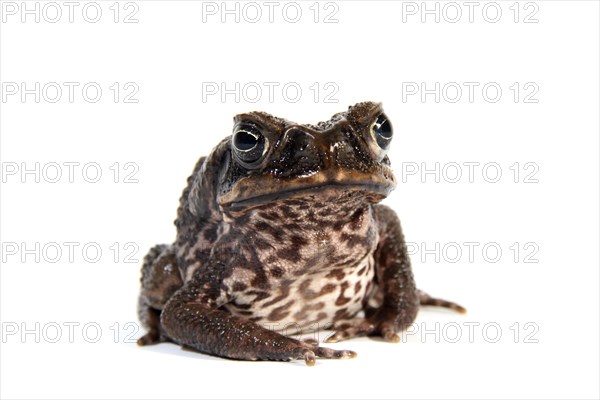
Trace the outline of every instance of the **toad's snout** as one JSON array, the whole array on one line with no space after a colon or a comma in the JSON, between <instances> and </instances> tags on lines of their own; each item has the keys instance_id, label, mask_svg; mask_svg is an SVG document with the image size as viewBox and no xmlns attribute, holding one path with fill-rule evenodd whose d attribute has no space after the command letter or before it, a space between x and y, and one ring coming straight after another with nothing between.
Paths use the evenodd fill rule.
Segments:
<instances>
[{"instance_id":1,"label":"toad's snout","mask_svg":"<svg viewBox=\"0 0 600 400\"><path fill-rule=\"evenodd\" d=\"M291 176L295 176L308 174L327 169L355 166L357 162L356 152L357 146L350 143L344 134L337 129L329 131L313 131L302 126L292 126L285 131L278 149L274 150L278 153L274 159L285 160L293 167L288 169L283 173Z\"/></svg>"}]
</instances>

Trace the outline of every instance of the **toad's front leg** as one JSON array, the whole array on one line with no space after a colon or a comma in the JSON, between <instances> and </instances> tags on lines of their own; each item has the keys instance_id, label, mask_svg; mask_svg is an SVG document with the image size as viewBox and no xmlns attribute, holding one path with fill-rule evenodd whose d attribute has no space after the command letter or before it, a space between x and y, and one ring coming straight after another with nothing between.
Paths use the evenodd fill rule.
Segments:
<instances>
[{"instance_id":1,"label":"toad's front leg","mask_svg":"<svg viewBox=\"0 0 600 400\"><path fill-rule=\"evenodd\" d=\"M452 302L434 298L417 289L414 280L409 256L399 220L395 212L388 207L379 204L375 209L376 220L379 228L379 236L380 240L374 255L376 267L376 281L382 302L378 309L365 309L366 318L359 318L337 321L333 328L337 331L324 341L329 343L336 342L358 336L381 336L385 341L396 342L400 340L398 333L406 328L415 320L420 305L433 305L452 309L461 313L467 312L464 308Z\"/></svg>"},{"instance_id":2,"label":"toad's front leg","mask_svg":"<svg viewBox=\"0 0 600 400\"><path fill-rule=\"evenodd\" d=\"M215 293L208 284L203 284L199 281L192 280L169 300L161 316L161 324L167 334L173 341L205 353L228 358L243 360L259 360L290 361L300 359L304 359L307 365L311 366L315 364L315 358L340 359L356 357L356 353L346 350L334 350L320 347L315 343L302 341L287 337L265 328L251 321L235 316L220 308L211 293Z\"/></svg>"}]
</instances>

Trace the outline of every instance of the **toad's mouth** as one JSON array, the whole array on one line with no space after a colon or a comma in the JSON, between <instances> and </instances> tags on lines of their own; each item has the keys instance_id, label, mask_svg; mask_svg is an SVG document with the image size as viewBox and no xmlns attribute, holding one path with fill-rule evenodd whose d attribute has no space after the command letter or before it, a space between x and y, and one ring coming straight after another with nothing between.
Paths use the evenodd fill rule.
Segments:
<instances>
[{"instance_id":1,"label":"toad's mouth","mask_svg":"<svg viewBox=\"0 0 600 400\"><path fill-rule=\"evenodd\" d=\"M218 202L221 207L233 210L258 206L284 199L305 198L316 198L333 201L337 198L351 193L362 192L368 202L377 203L388 195L396 187L396 181L389 168L384 167L377 174L354 171L321 171L308 176L281 179L270 176L251 176L243 178L235 184L233 188L228 192L218 196Z\"/></svg>"}]
</instances>

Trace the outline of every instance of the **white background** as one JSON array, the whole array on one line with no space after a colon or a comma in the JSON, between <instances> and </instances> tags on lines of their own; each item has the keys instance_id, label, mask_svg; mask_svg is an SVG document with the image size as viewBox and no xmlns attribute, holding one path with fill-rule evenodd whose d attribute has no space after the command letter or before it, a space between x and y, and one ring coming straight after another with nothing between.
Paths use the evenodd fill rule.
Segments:
<instances>
[{"instance_id":1,"label":"white background","mask_svg":"<svg viewBox=\"0 0 600 400\"><path fill-rule=\"evenodd\" d=\"M455 8L439 2L440 23L430 14L421 22L421 3L341 1L321 11L315 24L312 2L301 2L302 18L295 24L283 19L281 2L270 24L264 4L262 21L252 23L229 16L224 24L218 15L204 15L202 2L136 1L132 7L120 2L117 24L112 1L99 3L103 15L96 24L82 18L83 1L75 10L73 23L61 1L62 19L54 24L22 13L3 2L0 78L3 83L1 110L1 238L3 245L1 276L1 397L6 398L90 398L313 397L338 398L373 397L432 398L599 398L598 120L599 12L598 2L538 1L529 5L498 2L502 15L496 24L485 20L495 18L495 6L477 5L470 23L467 6L457 2L463 17L454 24ZM231 118L238 112L262 110L299 122L316 122L363 100L382 101L396 131L390 157L401 184L385 202L399 213L413 251L413 264L419 286L435 295L457 301L470 310L465 316L437 310L422 310L416 323L420 330L397 345L363 338L331 346L358 351L358 358L348 361L319 360L313 369L301 363L235 362L184 351L169 343L140 349L125 336L135 331L136 313L140 262L125 262L127 253L139 261L151 245L173 241L177 199L195 162L231 131ZM279 82L273 102L265 91L259 102L202 95L207 82L245 85L250 82ZM65 85L62 98L53 104L54 92L42 93L38 104L33 96L7 95L17 85L77 82L72 104ZM463 88L462 97L454 103L455 92L410 97L405 90L423 82L428 89L454 82ZM436 184L434 175L401 175L414 166L431 168L448 166ZM104 90L97 103L84 100L80 88L93 81ZM283 97L280 87L292 81L304 89L297 103ZM491 81L503 90L497 103L483 97L481 88ZM82 165L96 162L103 173L98 183L87 182L94 174L82 176ZM81 254L84 245L101 247L101 258L95 264ZM137 85L136 103L123 103L127 82ZM137 183L125 183L126 163L135 163ZM327 82L337 86L336 103L324 102ZM482 165L500 166L501 178L493 184L494 168L482 175ZM39 184L34 174L21 176L21 167L34 168L40 162ZM70 183L65 162L80 162ZM465 162L480 163L470 183ZM478 83L471 103L464 81ZM117 81L122 89L115 104L110 86ZM51 184L56 172L53 162L63 166L61 180ZM64 242L77 242L72 261ZM38 242L40 262L22 248L34 249ZM462 178L453 184L456 163L462 166ZM336 23L323 23L324 16L335 10ZM478 242L471 260L465 242ZM134 8L137 23L122 22ZM321 90L316 102L310 87L316 82ZM523 101L533 86L539 89L530 102ZM54 263L56 245L62 248L62 257ZM436 248L439 259L421 250ZM535 10L536 23L523 22ZM67 324L75 323L71 344ZM115 184L114 167L118 161L120 173ZM523 182L535 168L534 182ZM514 82L521 88L515 103ZM463 255L453 263L458 246ZM493 249L503 250L497 261ZM46 8L48 20L56 11ZM517 161L521 173L514 179Z\"/></svg>"}]
</instances>

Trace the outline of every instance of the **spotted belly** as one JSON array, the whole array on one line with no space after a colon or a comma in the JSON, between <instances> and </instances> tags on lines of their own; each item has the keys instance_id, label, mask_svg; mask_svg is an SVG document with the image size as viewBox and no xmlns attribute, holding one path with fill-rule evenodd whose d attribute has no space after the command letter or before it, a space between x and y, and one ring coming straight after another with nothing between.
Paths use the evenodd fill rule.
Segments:
<instances>
[{"instance_id":1,"label":"spotted belly","mask_svg":"<svg viewBox=\"0 0 600 400\"><path fill-rule=\"evenodd\" d=\"M375 272L373 256L370 254L362 260L351 266L322 271L299 277L289 285L281 285L273 290L267 296L264 292L253 290L246 290L237 293L233 302L228 303L224 307L233 314L253 321L269 329L285 334L292 335L309 330L316 331L330 328L335 321L351 318L356 316L363 308L375 291L374 276Z\"/></svg>"}]
</instances>

